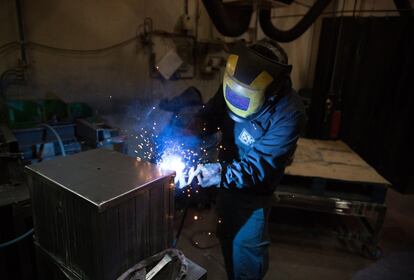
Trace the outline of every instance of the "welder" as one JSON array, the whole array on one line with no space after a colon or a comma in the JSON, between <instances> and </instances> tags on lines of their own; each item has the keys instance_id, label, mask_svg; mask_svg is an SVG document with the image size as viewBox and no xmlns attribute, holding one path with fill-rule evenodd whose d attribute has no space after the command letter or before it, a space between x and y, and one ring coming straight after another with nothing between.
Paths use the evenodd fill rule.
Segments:
<instances>
[{"instance_id":1,"label":"welder","mask_svg":"<svg viewBox=\"0 0 414 280\"><path fill-rule=\"evenodd\" d=\"M269 245L268 226L269 213L271 208L272 194L282 178L286 166L294 153L297 141L304 124L304 111L301 101L292 88L290 76L292 66L288 64L287 55L280 45L268 39L263 39L249 46L243 43L238 43L230 49L222 84L217 92L197 115L202 119L203 131L210 133L220 130L222 134L221 142L218 146L220 150L219 162L199 165L192 175L197 175L199 183L202 187L218 187L217 208L218 223L217 234L220 241L229 279L263 279L268 267L268 249Z\"/></svg>"}]
</instances>

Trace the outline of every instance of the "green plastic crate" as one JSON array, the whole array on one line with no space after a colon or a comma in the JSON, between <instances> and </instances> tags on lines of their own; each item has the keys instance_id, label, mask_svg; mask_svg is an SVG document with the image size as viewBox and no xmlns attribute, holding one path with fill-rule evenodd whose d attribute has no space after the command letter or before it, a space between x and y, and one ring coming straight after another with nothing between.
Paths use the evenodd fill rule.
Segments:
<instances>
[{"instance_id":1,"label":"green plastic crate","mask_svg":"<svg viewBox=\"0 0 414 280\"><path fill-rule=\"evenodd\" d=\"M87 104L78 102L67 104L60 100L56 99L47 99L45 100L11 100L7 101L7 115L9 127L13 129L36 127L40 123L73 121L74 119L81 118L89 118L93 116L93 111Z\"/></svg>"},{"instance_id":2,"label":"green plastic crate","mask_svg":"<svg viewBox=\"0 0 414 280\"><path fill-rule=\"evenodd\" d=\"M45 122L60 122L65 121L69 119L69 113L67 104L60 100L56 99L47 99L43 101L44 111L44 116Z\"/></svg>"},{"instance_id":3,"label":"green plastic crate","mask_svg":"<svg viewBox=\"0 0 414 280\"><path fill-rule=\"evenodd\" d=\"M68 105L70 117L73 119L82 118L88 118L92 116L93 115L93 111L92 110L87 104L83 103L70 103Z\"/></svg>"},{"instance_id":4,"label":"green plastic crate","mask_svg":"<svg viewBox=\"0 0 414 280\"><path fill-rule=\"evenodd\" d=\"M31 100L10 100L6 102L7 106L7 116L9 127L13 129L26 128L30 128L34 127L43 122L43 109L42 102Z\"/></svg>"}]
</instances>

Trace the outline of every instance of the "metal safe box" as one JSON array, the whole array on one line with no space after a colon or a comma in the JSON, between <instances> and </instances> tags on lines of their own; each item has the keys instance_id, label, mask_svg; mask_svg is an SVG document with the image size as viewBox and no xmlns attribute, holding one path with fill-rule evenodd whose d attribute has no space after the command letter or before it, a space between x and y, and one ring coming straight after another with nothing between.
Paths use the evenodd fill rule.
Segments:
<instances>
[{"instance_id":1,"label":"metal safe box","mask_svg":"<svg viewBox=\"0 0 414 280\"><path fill-rule=\"evenodd\" d=\"M173 178L174 172L160 170L157 166L147 162L141 162L131 157L106 149L97 149L36 164L26 167L28 175L32 201L37 253L45 261L53 264L70 279L115 279L127 269L141 260L171 246L173 235L172 223L174 207L173 193L174 183ZM57 278L51 275L43 275L42 279Z\"/></svg>"}]
</instances>

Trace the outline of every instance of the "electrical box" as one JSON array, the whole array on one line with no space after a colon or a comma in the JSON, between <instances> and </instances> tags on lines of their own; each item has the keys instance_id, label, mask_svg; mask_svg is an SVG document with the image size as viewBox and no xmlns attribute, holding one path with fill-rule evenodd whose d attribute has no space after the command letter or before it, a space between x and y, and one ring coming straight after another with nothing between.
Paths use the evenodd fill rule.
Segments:
<instances>
[{"instance_id":1,"label":"electrical box","mask_svg":"<svg viewBox=\"0 0 414 280\"><path fill-rule=\"evenodd\" d=\"M107 149L96 149L65 157L61 157L26 167L32 200L36 248L39 261L38 267L40 279L57 279L60 270L68 279L115 279L136 263L163 250L172 246L173 230L172 225L174 209L173 191L174 185L174 172L160 170L157 166ZM56 267L52 273L47 267Z\"/></svg>"}]
</instances>

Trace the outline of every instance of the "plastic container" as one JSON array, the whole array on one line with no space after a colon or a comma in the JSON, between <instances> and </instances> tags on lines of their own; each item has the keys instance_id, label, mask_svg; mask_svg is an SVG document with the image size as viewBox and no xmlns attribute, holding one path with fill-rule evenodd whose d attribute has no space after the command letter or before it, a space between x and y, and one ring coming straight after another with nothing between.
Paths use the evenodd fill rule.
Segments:
<instances>
[{"instance_id":1,"label":"plastic container","mask_svg":"<svg viewBox=\"0 0 414 280\"><path fill-rule=\"evenodd\" d=\"M13 129L27 128L31 128L37 126L38 124L43 122L43 109L42 102L31 100L8 100L7 103L7 116L9 127Z\"/></svg>"}]
</instances>

